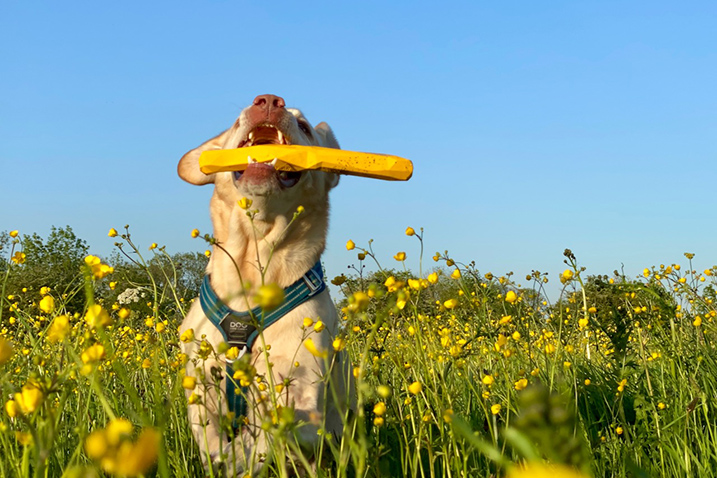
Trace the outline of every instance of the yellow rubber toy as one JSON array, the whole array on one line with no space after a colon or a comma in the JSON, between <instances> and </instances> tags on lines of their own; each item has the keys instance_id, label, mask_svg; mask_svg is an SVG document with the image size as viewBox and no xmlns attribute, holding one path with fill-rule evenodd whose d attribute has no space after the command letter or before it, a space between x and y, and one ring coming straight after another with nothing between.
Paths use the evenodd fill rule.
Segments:
<instances>
[{"instance_id":1,"label":"yellow rubber toy","mask_svg":"<svg viewBox=\"0 0 717 478\"><path fill-rule=\"evenodd\" d=\"M395 156L349 151L331 148L293 145L260 145L234 149L207 150L202 153L199 161L201 171L205 174L227 171L244 171L250 162L271 162L276 158L275 169L283 171L317 170L387 180L397 180L406 181L412 176L413 166L410 160Z\"/></svg>"}]
</instances>

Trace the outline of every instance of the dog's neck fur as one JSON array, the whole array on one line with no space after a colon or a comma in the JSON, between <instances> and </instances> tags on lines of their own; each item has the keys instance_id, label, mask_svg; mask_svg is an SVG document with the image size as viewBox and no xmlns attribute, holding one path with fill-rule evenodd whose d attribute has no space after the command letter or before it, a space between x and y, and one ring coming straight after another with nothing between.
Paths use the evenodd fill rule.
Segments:
<instances>
[{"instance_id":1,"label":"dog's neck fur","mask_svg":"<svg viewBox=\"0 0 717 478\"><path fill-rule=\"evenodd\" d=\"M320 258L325 246L325 239L328 226L328 199L321 204L306 204L303 211L292 224L293 210L276 213L258 212L252 221L237 204L211 208L214 228L214 237L222 248L215 246L207 270L211 275L211 284L218 296L230 307L239 311L254 307L253 297L262 283L261 265L265 269L263 284L275 283L285 289L308 271ZM272 205L257 199L249 210L272 211ZM242 294L242 282L251 284L246 295ZM223 201L216 193L211 201Z\"/></svg>"}]
</instances>

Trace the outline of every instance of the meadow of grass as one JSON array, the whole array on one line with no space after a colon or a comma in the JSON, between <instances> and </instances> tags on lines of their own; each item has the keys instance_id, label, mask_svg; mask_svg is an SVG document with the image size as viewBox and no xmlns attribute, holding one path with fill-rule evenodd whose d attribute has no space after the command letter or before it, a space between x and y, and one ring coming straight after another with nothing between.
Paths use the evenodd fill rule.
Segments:
<instances>
[{"instance_id":1,"label":"meadow of grass","mask_svg":"<svg viewBox=\"0 0 717 478\"><path fill-rule=\"evenodd\" d=\"M348 241L349 258L358 255L353 275L334 277L331 288L344 319L333 349L348 354L357 389L355 414L347 419L343 437L324 437L317 450L302 450L292 439L303 424L295 421L290 408L277 405L276 397L285 385L254 375L248 362L236 378L262 398L268 411L262 430L271 442L272 460L263 471L270 476L301 476L542 477L714 476L717 469L717 358L715 348L715 269L693 271L690 253L678 263L648 266L640 277L589 274L566 249L564 272L556 279L562 286L560 297L550 303L543 292L549 276L536 270L518 280L513 274L495 275L440 252L424 261L422 233L407 228L407 255L416 257L410 269L404 251L385 259ZM162 247L138 248L123 234L128 253L146 273L143 281L126 282L114 268L92 255L77 265L79 288L31 287L7 293L8 276L21 272L26 260L17 231L13 231L5 249L0 308L0 477L160 476L165 477L214 476L214 470L205 470L187 421L187 406L200 406L204 388L213 386L211 378L187 376L184 365L203 357L186 357L179 348L180 340L202 342L202 338L176 332L190 302L176 292L178 276L149 267L150 258L167 256ZM109 301L98 291L134 289L141 300ZM308 338L322 327L317 318L308 318L299 332ZM205 356L231 353L227 347L198 347Z\"/></svg>"}]
</instances>

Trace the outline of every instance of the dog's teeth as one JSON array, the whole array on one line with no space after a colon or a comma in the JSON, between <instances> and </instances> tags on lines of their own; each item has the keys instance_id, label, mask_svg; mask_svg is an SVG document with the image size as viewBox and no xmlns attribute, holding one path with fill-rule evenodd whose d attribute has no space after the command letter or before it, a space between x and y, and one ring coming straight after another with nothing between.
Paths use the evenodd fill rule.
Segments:
<instances>
[{"instance_id":1,"label":"dog's teeth","mask_svg":"<svg viewBox=\"0 0 717 478\"><path fill-rule=\"evenodd\" d=\"M284 139L284 135L283 134L279 129L278 131L278 138L280 143L283 143Z\"/></svg>"},{"instance_id":2,"label":"dog's teeth","mask_svg":"<svg viewBox=\"0 0 717 478\"><path fill-rule=\"evenodd\" d=\"M275 158L269 163L273 166L275 166L277 162L278 158Z\"/></svg>"},{"instance_id":3,"label":"dog's teeth","mask_svg":"<svg viewBox=\"0 0 717 478\"><path fill-rule=\"evenodd\" d=\"M253 141L254 136L254 132L252 131L251 131L248 136L248 139L251 141Z\"/></svg>"},{"instance_id":4,"label":"dog's teeth","mask_svg":"<svg viewBox=\"0 0 717 478\"><path fill-rule=\"evenodd\" d=\"M248 156L248 164L256 163L257 161L250 156Z\"/></svg>"}]
</instances>

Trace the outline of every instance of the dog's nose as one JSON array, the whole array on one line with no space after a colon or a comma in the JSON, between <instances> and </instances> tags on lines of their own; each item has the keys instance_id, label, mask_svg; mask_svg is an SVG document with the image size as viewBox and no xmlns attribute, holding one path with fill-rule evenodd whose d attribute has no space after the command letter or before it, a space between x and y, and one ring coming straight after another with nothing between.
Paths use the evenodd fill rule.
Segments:
<instances>
[{"instance_id":1,"label":"dog's nose","mask_svg":"<svg viewBox=\"0 0 717 478\"><path fill-rule=\"evenodd\" d=\"M274 108L285 108L285 103L284 99L278 96L273 95L270 94L260 95L255 98L252 104L264 110L268 110Z\"/></svg>"}]
</instances>

